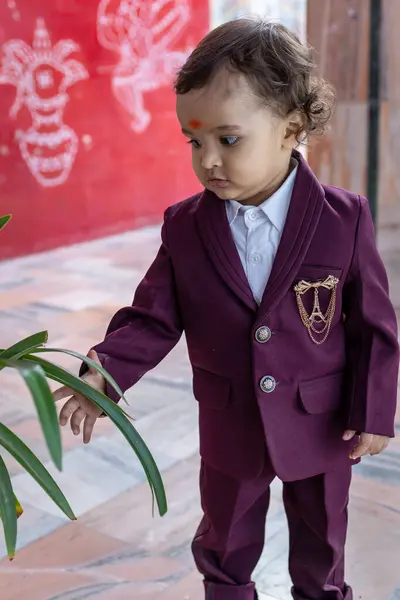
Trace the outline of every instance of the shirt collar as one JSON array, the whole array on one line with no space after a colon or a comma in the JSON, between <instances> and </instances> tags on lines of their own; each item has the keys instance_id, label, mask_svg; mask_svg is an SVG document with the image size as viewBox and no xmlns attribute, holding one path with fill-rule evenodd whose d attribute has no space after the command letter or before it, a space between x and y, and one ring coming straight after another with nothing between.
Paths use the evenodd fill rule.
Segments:
<instances>
[{"instance_id":1,"label":"shirt collar","mask_svg":"<svg viewBox=\"0 0 400 600\"><path fill-rule=\"evenodd\" d=\"M269 198L258 207L265 213L265 214L277 230L282 233L284 228L295 182L298 166L296 166L291 172L279 189Z\"/></svg>"},{"instance_id":2,"label":"shirt collar","mask_svg":"<svg viewBox=\"0 0 400 600\"><path fill-rule=\"evenodd\" d=\"M298 168L298 164L296 160L296 165L278 190L257 208L260 208L278 231L282 234L288 211L294 186ZM240 203L234 200L229 200L226 205L226 208L229 226L235 221L241 208L247 209L252 207Z\"/></svg>"},{"instance_id":3,"label":"shirt collar","mask_svg":"<svg viewBox=\"0 0 400 600\"><path fill-rule=\"evenodd\" d=\"M243 206L242 204L234 200L228 200L226 203L226 208L227 216L229 224L230 226L234 222L237 217L240 210Z\"/></svg>"}]
</instances>

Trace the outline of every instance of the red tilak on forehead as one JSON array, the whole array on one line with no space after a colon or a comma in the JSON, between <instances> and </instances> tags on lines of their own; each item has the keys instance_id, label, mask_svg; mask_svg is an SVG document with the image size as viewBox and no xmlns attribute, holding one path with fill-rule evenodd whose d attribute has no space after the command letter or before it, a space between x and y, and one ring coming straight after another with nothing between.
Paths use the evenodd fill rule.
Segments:
<instances>
[{"instance_id":1,"label":"red tilak on forehead","mask_svg":"<svg viewBox=\"0 0 400 600\"><path fill-rule=\"evenodd\" d=\"M202 128L204 124L200 121L195 119L189 121L189 125L192 129L196 130Z\"/></svg>"}]
</instances>

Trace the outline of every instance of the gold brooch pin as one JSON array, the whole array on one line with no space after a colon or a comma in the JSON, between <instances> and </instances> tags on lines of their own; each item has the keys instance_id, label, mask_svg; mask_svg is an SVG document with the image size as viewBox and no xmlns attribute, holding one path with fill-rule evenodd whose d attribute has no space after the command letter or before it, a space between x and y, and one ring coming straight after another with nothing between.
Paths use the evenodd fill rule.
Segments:
<instances>
[{"instance_id":1,"label":"gold brooch pin","mask_svg":"<svg viewBox=\"0 0 400 600\"><path fill-rule=\"evenodd\" d=\"M330 274L324 281L312 282L308 282L303 280L297 283L294 287L298 307L301 319L303 324L306 328L313 342L319 345L323 344L326 340L329 334L333 320L336 306L336 300L337 286L340 280ZM331 295L329 304L325 314L321 310L319 298L319 288L324 288L331 291ZM314 289L314 300L312 312L309 316L303 304L302 296L312 289ZM324 337L321 339L316 339L313 334Z\"/></svg>"}]
</instances>

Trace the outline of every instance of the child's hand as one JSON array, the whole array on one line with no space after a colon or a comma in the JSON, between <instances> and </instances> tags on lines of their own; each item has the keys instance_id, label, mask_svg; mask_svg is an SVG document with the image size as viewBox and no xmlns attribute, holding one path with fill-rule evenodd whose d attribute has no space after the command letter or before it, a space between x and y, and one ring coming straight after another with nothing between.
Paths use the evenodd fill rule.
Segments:
<instances>
[{"instance_id":1,"label":"child's hand","mask_svg":"<svg viewBox=\"0 0 400 600\"><path fill-rule=\"evenodd\" d=\"M385 436L366 433L361 433L359 442L348 457L354 460L366 455L375 455L380 454L384 450L385 450L389 443L389 437ZM343 439L347 441L351 440L355 436L357 432L352 430L348 430L343 434Z\"/></svg>"},{"instance_id":2,"label":"child's hand","mask_svg":"<svg viewBox=\"0 0 400 600\"><path fill-rule=\"evenodd\" d=\"M83 426L83 442L87 444L90 440L95 423L98 418L102 413L102 410L86 398L64 385L53 393L54 400L57 401L69 397L60 411L59 420L61 426L65 426L70 418L70 423L71 429L75 435L79 435L82 421L84 421ZM89 366L89 370L82 378L88 384L104 393L106 387L106 383L102 375ZM96 352L92 350L88 353L88 357L100 365L100 361Z\"/></svg>"}]
</instances>

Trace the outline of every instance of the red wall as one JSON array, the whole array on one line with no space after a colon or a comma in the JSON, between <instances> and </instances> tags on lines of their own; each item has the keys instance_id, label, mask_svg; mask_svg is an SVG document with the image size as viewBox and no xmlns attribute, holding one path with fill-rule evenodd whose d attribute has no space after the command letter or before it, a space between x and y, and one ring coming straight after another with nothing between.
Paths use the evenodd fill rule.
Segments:
<instances>
[{"instance_id":1,"label":"red wall","mask_svg":"<svg viewBox=\"0 0 400 600\"><path fill-rule=\"evenodd\" d=\"M159 221L165 207L197 191L200 187L191 171L189 149L179 129L174 109L175 100L172 85L174 74L188 52L209 29L208 4L206 0L73 0L8 0L0 4L0 213L12 212L13 220L0 236L0 258L6 258L44 250L122 231Z\"/></svg>"}]
</instances>

